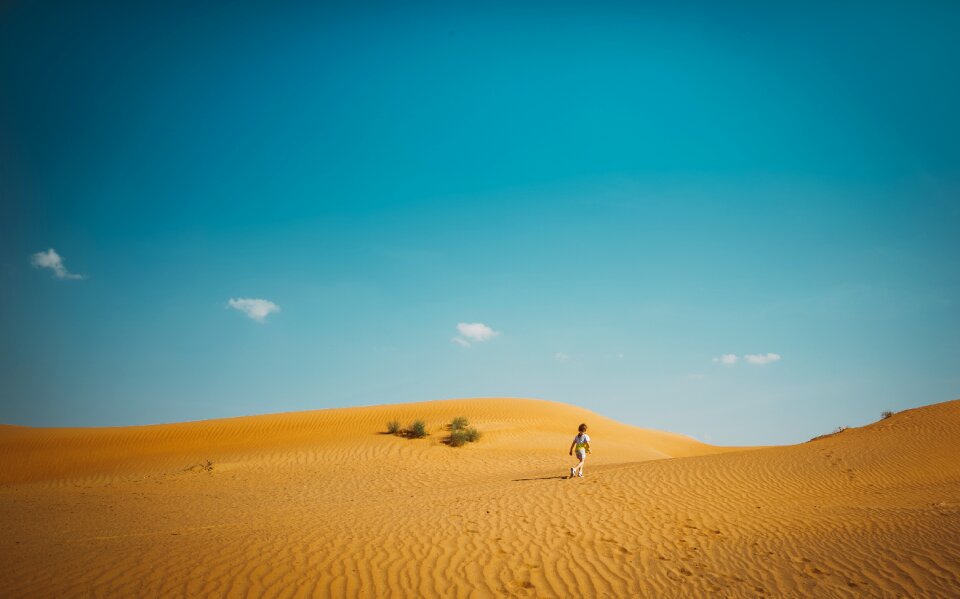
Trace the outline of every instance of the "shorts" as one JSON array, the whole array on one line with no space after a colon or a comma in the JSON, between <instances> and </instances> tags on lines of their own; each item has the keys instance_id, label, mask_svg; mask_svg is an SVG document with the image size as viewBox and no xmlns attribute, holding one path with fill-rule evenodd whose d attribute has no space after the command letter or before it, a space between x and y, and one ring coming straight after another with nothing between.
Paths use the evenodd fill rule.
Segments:
<instances>
[{"instance_id":1,"label":"shorts","mask_svg":"<svg viewBox=\"0 0 960 599\"><path fill-rule=\"evenodd\" d=\"M585 450L581 449L576 449L575 452L577 459L583 461L585 458Z\"/></svg>"}]
</instances>

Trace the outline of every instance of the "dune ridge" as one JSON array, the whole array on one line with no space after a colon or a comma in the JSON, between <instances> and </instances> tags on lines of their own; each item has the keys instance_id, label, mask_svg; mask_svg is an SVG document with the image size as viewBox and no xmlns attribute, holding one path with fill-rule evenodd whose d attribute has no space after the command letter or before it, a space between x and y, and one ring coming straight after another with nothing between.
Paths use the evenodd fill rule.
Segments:
<instances>
[{"instance_id":1,"label":"dune ridge","mask_svg":"<svg viewBox=\"0 0 960 599\"><path fill-rule=\"evenodd\" d=\"M306 463L344 453L363 459L387 457L411 448L374 436L385 431L386 421L396 419L406 424L415 419L423 419L434 434L425 445L433 449L441 443L442 427L457 415L470 414L472 421L482 425L486 435L484 447L494 451L508 449L513 442L519 451L555 455L557 446L581 420L589 420L605 429L608 444L635 460L693 455L728 450L704 444L682 435L624 425L577 406L537 399L515 398L474 398L348 408L341 408L142 426L94 428L46 428L12 427L0 431L0 452L7 457L0 464L0 483L51 480L69 481L81 477L108 478L126 473L155 472L157 468L173 468L192 458L232 462L239 461L283 465L289 462ZM545 445L531 442L534 437Z\"/></svg>"},{"instance_id":2,"label":"dune ridge","mask_svg":"<svg viewBox=\"0 0 960 599\"><path fill-rule=\"evenodd\" d=\"M11 596L159 596L290 597L345 596L567 597L573 594L595 597L806 597L948 597L960 587L960 400L907 411L870 425L797 446L719 449L684 436L627 426L574 406L540 400L487 398L328 410L163 425L101 429L39 429L0 426L0 518L5 530L0 546L5 565L0 582ZM583 479L566 480L569 441L580 421L588 421L595 448ZM443 445L443 424L462 414L483 432L481 442L456 449ZM387 420L407 421L423 418L432 436L417 441L383 434Z\"/></svg>"}]
</instances>

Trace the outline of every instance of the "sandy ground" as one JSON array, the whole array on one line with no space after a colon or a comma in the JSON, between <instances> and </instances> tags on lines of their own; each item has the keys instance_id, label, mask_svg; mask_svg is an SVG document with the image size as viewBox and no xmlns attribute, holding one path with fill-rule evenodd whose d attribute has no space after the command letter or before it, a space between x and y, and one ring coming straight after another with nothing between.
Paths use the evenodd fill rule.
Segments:
<instances>
[{"instance_id":1,"label":"sandy ground","mask_svg":"<svg viewBox=\"0 0 960 599\"><path fill-rule=\"evenodd\" d=\"M579 408L539 400L479 399L331 410L145 427L89 429L40 429L0 426L0 588L4 597L314 596L569 597L960 597L960 400L907 411L875 424L796 446L738 450L704 445L686 437L623 425ZM569 443L583 420L594 442L584 478L569 479ZM457 449L444 445L444 424L462 414L484 433L480 442ZM384 434L388 419L405 423L423 417L431 435L418 441Z\"/></svg>"}]
</instances>

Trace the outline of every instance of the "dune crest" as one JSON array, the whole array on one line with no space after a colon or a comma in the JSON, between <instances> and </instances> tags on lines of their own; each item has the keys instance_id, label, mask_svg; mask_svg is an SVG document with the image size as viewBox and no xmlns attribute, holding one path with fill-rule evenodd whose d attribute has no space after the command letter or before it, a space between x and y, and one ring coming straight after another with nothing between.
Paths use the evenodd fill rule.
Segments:
<instances>
[{"instance_id":1,"label":"dune crest","mask_svg":"<svg viewBox=\"0 0 960 599\"><path fill-rule=\"evenodd\" d=\"M594 430L603 430L605 446L618 450L618 461L686 456L725 451L678 434L628 426L572 405L534 399L506 398L483 398L447 400L353 408L341 408L158 425L102 428L40 428L18 427L0 428L0 483L74 480L79 477L109 478L126 475L149 474L176 468L196 459L235 464L254 463L279 467L329 460L331 454L362 460L393 457L421 450L435 463L454 456L442 450L443 427L454 417L465 415L485 432L483 447L489 451L515 450L537 455L556 455L581 421L589 421ZM388 420L396 420L404 424L423 418L431 435L425 442L406 444L376 435L385 431Z\"/></svg>"},{"instance_id":2,"label":"dune crest","mask_svg":"<svg viewBox=\"0 0 960 599\"><path fill-rule=\"evenodd\" d=\"M567 597L571 595L675 597L724 596L950 597L960 584L960 400L907 411L871 425L796 446L744 449L712 447L683 436L624 425L577 407L545 401L499 398L443 401L282 414L154 426L99 429L40 429L0 426L0 519L7 533L0 536L1 582L8 596L474 596ZM566 480L569 441L581 420L588 422L595 446L583 479ZM480 442L457 449L445 446L443 425L456 416L465 416L484 433ZM422 417L431 436L415 440L383 434L388 419L406 423Z\"/></svg>"}]
</instances>

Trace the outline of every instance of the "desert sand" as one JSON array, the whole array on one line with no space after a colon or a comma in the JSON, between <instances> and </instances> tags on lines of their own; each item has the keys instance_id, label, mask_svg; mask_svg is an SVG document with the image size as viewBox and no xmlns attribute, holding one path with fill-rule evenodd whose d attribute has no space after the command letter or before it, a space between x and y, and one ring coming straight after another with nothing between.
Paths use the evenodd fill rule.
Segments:
<instances>
[{"instance_id":1,"label":"desert sand","mask_svg":"<svg viewBox=\"0 0 960 599\"><path fill-rule=\"evenodd\" d=\"M683 436L624 425L574 406L527 399L470 399L305 412L142 427L75 429L0 428L0 588L4 597L356 597L414 596L433 597L960 597L960 400L909 410L873 424L791 447L717 448ZM587 422L594 445L583 478L567 479L572 460L566 452L579 422ZM479 442L455 449L444 444L445 423L465 415L483 434ZM414 440L385 434L388 420L409 421L424 418L430 436Z\"/></svg>"}]
</instances>

